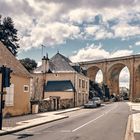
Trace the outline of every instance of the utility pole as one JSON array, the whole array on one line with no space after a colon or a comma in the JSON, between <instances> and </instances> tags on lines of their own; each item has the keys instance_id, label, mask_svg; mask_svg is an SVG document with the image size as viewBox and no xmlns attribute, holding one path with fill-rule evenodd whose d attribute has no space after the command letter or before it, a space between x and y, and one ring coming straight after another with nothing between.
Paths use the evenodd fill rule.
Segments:
<instances>
[{"instance_id":1,"label":"utility pole","mask_svg":"<svg viewBox=\"0 0 140 140\"><path fill-rule=\"evenodd\" d=\"M2 124L3 114L2 110L4 106L3 105L3 90L4 86L3 88L4 84L3 86L4 80L4 66L2 66L1 69L2 76L1 77L1 89L0 96L1 94L1 98L0 102L1 100L0 105L0 130L2 130Z\"/></svg>"},{"instance_id":2,"label":"utility pole","mask_svg":"<svg viewBox=\"0 0 140 140\"><path fill-rule=\"evenodd\" d=\"M2 130L2 126L3 114L3 110L5 102L5 100L3 100L3 94L5 94L4 89L4 88L9 87L10 87L10 77L11 79L10 74L12 72L10 68L5 68L7 67L3 66L0 68L0 72L2 76L1 77L1 85L0 98L0 102L1 100L0 105L0 130Z\"/></svg>"}]
</instances>

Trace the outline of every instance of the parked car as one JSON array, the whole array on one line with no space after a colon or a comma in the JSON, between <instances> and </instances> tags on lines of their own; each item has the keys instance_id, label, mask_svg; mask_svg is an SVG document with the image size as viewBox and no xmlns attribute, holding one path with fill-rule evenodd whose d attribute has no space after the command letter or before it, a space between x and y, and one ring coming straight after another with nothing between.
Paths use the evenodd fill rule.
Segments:
<instances>
[{"instance_id":1,"label":"parked car","mask_svg":"<svg viewBox=\"0 0 140 140\"><path fill-rule=\"evenodd\" d=\"M95 106L101 106L101 99L99 97L96 97L92 98L93 102L97 105Z\"/></svg>"},{"instance_id":2,"label":"parked car","mask_svg":"<svg viewBox=\"0 0 140 140\"><path fill-rule=\"evenodd\" d=\"M97 107L101 105L101 101L99 97L95 97L91 99L88 103L84 104L84 108L93 108Z\"/></svg>"},{"instance_id":3,"label":"parked car","mask_svg":"<svg viewBox=\"0 0 140 140\"><path fill-rule=\"evenodd\" d=\"M89 103L84 104L84 108L94 108L98 106L94 103L96 102L94 102L90 100L90 101L87 102Z\"/></svg>"}]
</instances>

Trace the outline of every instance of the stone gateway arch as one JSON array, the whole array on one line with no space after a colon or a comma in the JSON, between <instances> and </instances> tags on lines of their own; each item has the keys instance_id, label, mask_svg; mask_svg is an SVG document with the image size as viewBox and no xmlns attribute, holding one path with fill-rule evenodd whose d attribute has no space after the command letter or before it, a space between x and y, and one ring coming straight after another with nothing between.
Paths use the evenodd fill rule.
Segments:
<instances>
[{"instance_id":1,"label":"stone gateway arch","mask_svg":"<svg viewBox=\"0 0 140 140\"><path fill-rule=\"evenodd\" d=\"M87 76L88 76L90 80L95 80L96 75L99 70L101 70L103 74L103 82L108 85L108 86L110 90L110 94L117 93L115 94L119 94L119 75L121 71L124 67L127 67L129 71L130 75L130 84L129 91L130 89L129 97L130 95L130 100L132 100L136 98L140 98L140 55L130 55L132 56L127 56L115 58L111 58L107 59L97 60L81 62L79 64L82 66L86 67L87 71Z\"/></svg>"}]
</instances>

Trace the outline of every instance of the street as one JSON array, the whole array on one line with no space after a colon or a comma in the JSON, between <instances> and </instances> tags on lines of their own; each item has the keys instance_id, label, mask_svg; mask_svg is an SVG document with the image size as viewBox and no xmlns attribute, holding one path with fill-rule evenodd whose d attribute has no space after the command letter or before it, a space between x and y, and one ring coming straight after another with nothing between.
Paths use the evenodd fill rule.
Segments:
<instances>
[{"instance_id":1,"label":"street","mask_svg":"<svg viewBox=\"0 0 140 140\"><path fill-rule=\"evenodd\" d=\"M93 109L82 109L77 111L65 113L65 114L69 116L69 118L50 123L21 131L20 132L7 135L3 136L0 136L0 140L14 140L18 139L29 140L77 140L124 140L126 129L127 124L128 116L130 113L129 106L124 102L117 102L109 104L103 105L101 107Z\"/></svg>"}]
</instances>

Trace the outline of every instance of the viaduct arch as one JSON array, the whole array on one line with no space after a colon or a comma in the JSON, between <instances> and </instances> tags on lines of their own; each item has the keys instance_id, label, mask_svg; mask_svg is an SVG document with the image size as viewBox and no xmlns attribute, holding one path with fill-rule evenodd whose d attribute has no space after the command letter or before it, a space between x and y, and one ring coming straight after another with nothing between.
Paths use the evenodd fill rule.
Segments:
<instances>
[{"instance_id":1,"label":"viaduct arch","mask_svg":"<svg viewBox=\"0 0 140 140\"><path fill-rule=\"evenodd\" d=\"M90 80L95 80L96 75L99 70L101 70L103 74L103 82L108 85L109 89L110 89L110 93L112 94L114 93L119 94L119 75L121 71L124 67L127 67L129 71L130 75L130 86L129 88L130 92L129 97L130 95L130 100L137 98L140 98L140 55L130 55L132 56L128 56L113 58L99 60L87 61L78 63L82 66L86 67L87 71L87 76L88 76Z\"/></svg>"}]
</instances>

